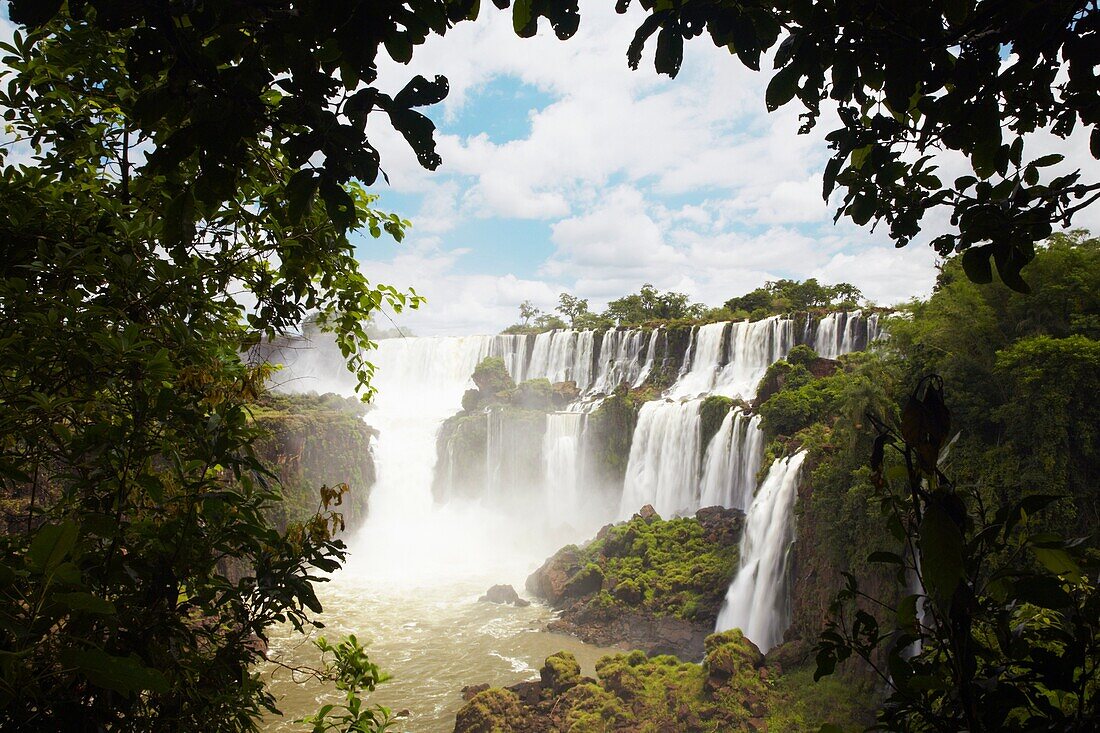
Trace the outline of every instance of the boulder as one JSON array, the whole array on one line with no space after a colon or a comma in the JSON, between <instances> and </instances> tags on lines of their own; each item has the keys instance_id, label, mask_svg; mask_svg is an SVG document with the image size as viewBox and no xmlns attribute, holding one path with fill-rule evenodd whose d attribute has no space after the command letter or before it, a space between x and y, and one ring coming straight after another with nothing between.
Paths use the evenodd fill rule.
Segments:
<instances>
[{"instance_id":1,"label":"boulder","mask_svg":"<svg viewBox=\"0 0 1100 733\"><path fill-rule=\"evenodd\" d=\"M530 602L520 598L518 594L512 586L507 584L499 584L491 587L487 592L479 598L479 602L489 602L499 604L510 604L520 607L530 606Z\"/></svg>"},{"instance_id":2,"label":"boulder","mask_svg":"<svg viewBox=\"0 0 1100 733\"><path fill-rule=\"evenodd\" d=\"M546 658L544 666L540 669L540 676L543 687L551 690L556 694L560 694L581 681L580 666L573 654L567 651L560 651Z\"/></svg>"}]
</instances>

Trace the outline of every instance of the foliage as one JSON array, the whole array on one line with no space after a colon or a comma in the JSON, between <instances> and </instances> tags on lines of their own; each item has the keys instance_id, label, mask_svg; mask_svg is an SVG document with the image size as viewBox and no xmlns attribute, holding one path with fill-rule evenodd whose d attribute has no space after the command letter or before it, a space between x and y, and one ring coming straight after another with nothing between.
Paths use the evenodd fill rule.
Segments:
<instances>
[{"instance_id":1,"label":"foliage","mask_svg":"<svg viewBox=\"0 0 1100 733\"><path fill-rule=\"evenodd\" d=\"M729 311L746 311L754 315L762 312L772 315L815 309L853 309L862 298L862 294L853 284L841 283L832 286L819 284L816 279L810 278L803 282L784 279L767 282L764 287L757 288L742 296L729 299L724 305ZM751 319L758 320L758 316Z\"/></svg>"},{"instance_id":2,"label":"foliage","mask_svg":"<svg viewBox=\"0 0 1100 733\"><path fill-rule=\"evenodd\" d=\"M727 586L737 568L738 548L735 539L725 542L711 538L699 520L693 517L668 519L635 517L627 522L609 527L602 536L580 549L577 570L570 582L582 582L585 574L598 573L602 581L595 589L606 591L599 594L599 602L610 607L621 606L690 620L696 617L716 616Z\"/></svg>"},{"instance_id":3,"label":"foliage","mask_svg":"<svg viewBox=\"0 0 1100 733\"><path fill-rule=\"evenodd\" d=\"M354 260L349 234L357 230L401 238L408 222L373 208L375 199L358 184L375 182L380 162L364 131L371 112L384 112L429 169L437 164L430 122L414 110L443 98L445 81L415 78L393 97L374 87L379 48L404 61L415 45L471 14L474 2L372 3L251 3L217 0L199 3L13 2L10 16L27 27L5 47L0 107L11 134L30 150L31 165L0 169L0 480L7 507L19 514L18 531L0 538L0 697L0 726L32 730L255 729L259 716L274 705L253 669L271 624L290 623L301 631L320 608L313 586L343 558L343 545L332 536L339 519L324 505L339 493L322 491L322 512L279 532L268 511L280 498L278 482L252 448L262 429L248 417L270 369L241 359L252 344L295 328L311 312L331 331L369 397L369 317L380 309L417 306L420 297L369 281Z\"/></svg>"},{"instance_id":4,"label":"foliage","mask_svg":"<svg viewBox=\"0 0 1100 733\"><path fill-rule=\"evenodd\" d=\"M838 661L857 655L874 668L892 693L879 715L880 725L889 730L1083 730L1100 715L1100 666L1100 596L1094 582L1095 559L1080 551L1080 543L1029 527L1028 519L1058 498L1038 495L988 508L977 492L955 485L942 470L951 433L951 421L938 377L922 380L906 404L899 428L875 421L879 432L871 457L872 476L892 533L906 552L877 551L868 560L897 568L897 585L907 588L914 577L918 587L893 605L865 595L852 575L832 606L834 615L818 642L818 676L831 674ZM877 604L878 614L852 604L863 597ZM876 656L885 645L885 664Z\"/></svg>"},{"instance_id":5,"label":"foliage","mask_svg":"<svg viewBox=\"0 0 1100 733\"><path fill-rule=\"evenodd\" d=\"M568 319L571 326L575 328L578 326L578 319L583 321L585 317L593 315L588 311L588 300L577 297L564 292L559 295L559 305L555 308L564 317Z\"/></svg>"},{"instance_id":6,"label":"foliage","mask_svg":"<svg viewBox=\"0 0 1100 733\"><path fill-rule=\"evenodd\" d=\"M503 360L499 357L485 357L475 368L472 379L482 393L487 396L495 396L506 397L514 391L516 386Z\"/></svg>"},{"instance_id":7,"label":"foliage","mask_svg":"<svg viewBox=\"0 0 1100 733\"><path fill-rule=\"evenodd\" d=\"M519 306L519 311L523 326L527 326L530 320L540 315L541 311L529 300L524 300Z\"/></svg>"},{"instance_id":8,"label":"foliage","mask_svg":"<svg viewBox=\"0 0 1100 733\"><path fill-rule=\"evenodd\" d=\"M718 431L727 414L736 404L734 399L718 395L711 395L704 399L700 407L700 444L703 451L708 446L711 440Z\"/></svg>"},{"instance_id":9,"label":"foliage","mask_svg":"<svg viewBox=\"0 0 1100 733\"><path fill-rule=\"evenodd\" d=\"M332 681L337 689L346 694L340 712L334 704L323 705L315 714L295 722L312 725L312 733L326 733L330 731L354 731L358 733L384 733L392 728L391 711L383 706L365 706L361 696L365 692L373 692L378 684L390 678L371 662L355 635L350 635L335 646L322 637L314 641L315 646L321 651L324 668L320 675L324 679Z\"/></svg>"},{"instance_id":10,"label":"foliage","mask_svg":"<svg viewBox=\"0 0 1100 733\"><path fill-rule=\"evenodd\" d=\"M1090 393L1096 371L1090 369L1100 331L1100 242L1081 231L1055 237L1038 251L1028 271L1036 292L1026 298L999 284L978 287L965 278L957 258L945 264L935 292L928 301L911 304L903 316L887 320L888 348L904 358L899 362L910 384L931 371L940 374L951 390L953 414L963 431L953 450L956 481L961 485L982 487L984 501L990 504L1014 502L1033 492L1074 496L1072 505L1062 502L1053 520L1064 532L1090 533L1098 518L1094 426L1095 405Z\"/></svg>"},{"instance_id":11,"label":"foliage","mask_svg":"<svg viewBox=\"0 0 1100 733\"><path fill-rule=\"evenodd\" d=\"M686 294L669 291L664 293L660 292L650 284L644 284L637 294L628 295L610 302L603 315L621 326L639 325L653 321L666 321L684 318L699 318L705 310L705 305L690 303Z\"/></svg>"},{"instance_id":12,"label":"foliage","mask_svg":"<svg viewBox=\"0 0 1100 733\"><path fill-rule=\"evenodd\" d=\"M823 5L811 2L692 0L671 4L641 1L647 14L627 52L628 63L637 69L647 41L656 34L656 72L675 76L681 67L684 41L706 33L717 46L729 48L747 68L758 70L762 54L776 46L773 73L764 98L769 111L798 99L804 108L802 134L816 127L824 100L837 105L839 125L825 136L833 153L824 173L823 197L840 187L844 193L836 217L847 216L858 224L885 222L897 247L917 236L926 213L942 208L959 231L938 236L932 243L940 254L964 251L965 274L975 282L990 283L994 263L1002 281L1016 290L1027 290L1020 271L1033 257L1035 243L1049 237L1056 225L1068 227L1074 214L1100 197L1100 182L1083 181L1080 171L1043 175L1062 155L1024 156L1025 142L1050 133L1063 139L1076 129L1091 130L1091 155L1100 159L1098 88L1092 59L1100 22L1094 0L941 0L886 7L848 0ZM576 30L576 2L516 6L515 15L532 31L539 15ZM936 155L945 150L963 155L973 172L945 184L937 174ZM627 0L615 6L624 13L631 3Z\"/></svg>"}]
</instances>

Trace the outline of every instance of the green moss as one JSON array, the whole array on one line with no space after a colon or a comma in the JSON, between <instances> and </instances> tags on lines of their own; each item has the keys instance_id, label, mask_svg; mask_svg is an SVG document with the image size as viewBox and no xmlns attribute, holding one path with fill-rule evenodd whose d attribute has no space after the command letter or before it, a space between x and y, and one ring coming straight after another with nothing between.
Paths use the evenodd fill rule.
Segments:
<instances>
[{"instance_id":1,"label":"green moss","mask_svg":"<svg viewBox=\"0 0 1100 733\"><path fill-rule=\"evenodd\" d=\"M737 567L738 551L737 544L709 541L699 520L691 517L667 520L636 517L628 522L608 528L604 536L579 550L581 570L569 581L570 585L582 583L598 592L592 600L596 605L610 608L626 607L690 620L716 614L729 581ZM599 587L593 581L601 579Z\"/></svg>"},{"instance_id":2,"label":"green moss","mask_svg":"<svg viewBox=\"0 0 1100 733\"><path fill-rule=\"evenodd\" d=\"M725 417L737 402L731 398L719 395L711 395L704 399L700 407L700 429L701 435L700 446L703 451L719 429Z\"/></svg>"},{"instance_id":3,"label":"green moss","mask_svg":"<svg viewBox=\"0 0 1100 733\"><path fill-rule=\"evenodd\" d=\"M637 414L634 402L626 389L619 389L605 400L588 418L585 444L587 452L586 467L595 485L621 486L625 476Z\"/></svg>"},{"instance_id":4,"label":"green moss","mask_svg":"<svg viewBox=\"0 0 1100 733\"><path fill-rule=\"evenodd\" d=\"M355 526L365 518L369 490L376 478L371 454L371 442L374 432L362 419L368 408L358 400L333 394L287 394L267 393L252 410L253 421L262 434L253 446L257 456L280 480L281 500L267 510L278 527L309 519L318 510L321 486L335 487L347 483L349 491L338 508L348 525Z\"/></svg>"},{"instance_id":5,"label":"green moss","mask_svg":"<svg viewBox=\"0 0 1100 733\"><path fill-rule=\"evenodd\" d=\"M540 671L541 681L544 686L557 692L561 692L579 683L581 678L580 666L573 654L567 651L560 651L546 658L544 666Z\"/></svg>"},{"instance_id":6,"label":"green moss","mask_svg":"<svg viewBox=\"0 0 1100 733\"><path fill-rule=\"evenodd\" d=\"M553 407L553 389L551 383L545 378L526 380L518 386L512 398L512 403L516 406L524 409L550 411Z\"/></svg>"},{"instance_id":7,"label":"green moss","mask_svg":"<svg viewBox=\"0 0 1100 733\"><path fill-rule=\"evenodd\" d=\"M501 688L490 688L475 695L457 714L455 730L467 733L525 733L528 729L526 721L527 717L517 695L509 690Z\"/></svg>"},{"instance_id":8,"label":"green moss","mask_svg":"<svg viewBox=\"0 0 1100 733\"><path fill-rule=\"evenodd\" d=\"M768 733L800 733L817 730L826 723L831 723L847 733L862 731L873 724L875 711L880 697L871 686L830 676L814 682L812 669L808 667L778 676L772 683L771 700L766 718Z\"/></svg>"}]
</instances>

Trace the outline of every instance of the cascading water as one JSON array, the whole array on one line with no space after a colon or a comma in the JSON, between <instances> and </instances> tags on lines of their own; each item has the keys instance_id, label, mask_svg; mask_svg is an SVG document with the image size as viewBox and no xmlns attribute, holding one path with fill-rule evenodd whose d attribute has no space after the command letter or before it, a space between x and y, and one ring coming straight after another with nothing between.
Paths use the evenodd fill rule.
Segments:
<instances>
[{"instance_id":1,"label":"cascading water","mask_svg":"<svg viewBox=\"0 0 1100 733\"><path fill-rule=\"evenodd\" d=\"M865 317L860 310L846 312L834 312L822 316L813 334L812 345L815 351L822 357L834 359L840 355L866 348L869 344L882 336L879 324L879 317L876 312Z\"/></svg>"},{"instance_id":2,"label":"cascading water","mask_svg":"<svg viewBox=\"0 0 1100 733\"><path fill-rule=\"evenodd\" d=\"M751 399L755 394L758 383L772 363L785 356L795 344L793 320L776 316L755 322L713 323L699 327L693 335L694 351L690 348L679 377L669 392L670 397L696 396L704 393Z\"/></svg>"},{"instance_id":3,"label":"cascading water","mask_svg":"<svg viewBox=\"0 0 1100 733\"><path fill-rule=\"evenodd\" d=\"M780 642L788 624L790 614L787 583L787 569L791 547L795 536L793 513L800 470L806 454L799 452L773 464L749 508L740 546L740 567L729 588L716 625L717 631L738 628L765 653Z\"/></svg>"},{"instance_id":4,"label":"cascading water","mask_svg":"<svg viewBox=\"0 0 1100 733\"><path fill-rule=\"evenodd\" d=\"M542 451L544 472L543 483L544 511L557 522L568 524L575 521L584 503L581 495L580 478L583 474L581 443L587 414L580 412L559 412L547 414Z\"/></svg>"},{"instance_id":5,"label":"cascading water","mask_svg":"<svg viewBox=\"0 0 1100 733\"><path fill-rule=\"evenodd\" d=\"M646 402L640 410L630 450L619 515L626 519L644 505L651 504L662 517L691 512L698 508L698 482L700 459L700 399L681 402L667 400Z\"/></svg>"},{"instance_id":6,"label":"cascading water","mask_svg":"<svg viewBox=\"0 0 1100 733\"><path fill-rule=\"evenodd\" d=\"M710 441L705 456L699 503L701 507L720 506L745 510L751 502L756 485L756 475L763 460L764 446L764 436L760 426L761 419L759 415L749 415L737 407L727 413L718 431Z\"/></svg>"}]
</instances>

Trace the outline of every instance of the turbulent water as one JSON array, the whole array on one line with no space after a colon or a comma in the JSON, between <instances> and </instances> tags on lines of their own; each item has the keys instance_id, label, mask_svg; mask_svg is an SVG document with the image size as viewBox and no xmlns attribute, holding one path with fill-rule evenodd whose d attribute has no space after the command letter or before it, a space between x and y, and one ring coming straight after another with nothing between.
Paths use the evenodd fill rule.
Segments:
<instances>
[{"instance_id":1,"label":"turbulent water","mask_svg":"<svg viewBox=\"0 0 1100 733\"><path fill-rule=\"evenodd\" d=\"M800 342L815 345L830 356L861 348L878 335L877 321L856 313L827 316L796 338L793 320L779 317L749 322L708 324L694 329L680 362L671 364L665 330L554 331L533 336L515 335L384 340L375 354L377 398L366 419L379 433L373 450L377 473L366 523L349 539L350 562L320 591L330 638L353 632L370 643L371 658L394 676L371 700L412 711L402 727L417 731L450 731L463 685L487 682L504 685L533 675L549 653L564 648L574 651L587 669L603 651L540 630L552 615L540 604L521 609L475 601L492 584L509 583L521 590L525 577L562 545L587 540L605 522L627 517L649 503L663 516L683 515L714 504L748 510L740 573L733 580L719 626L739 625L763 648L772 646L785 630L785 559L795 532L790 517L801 454L776 463L758 492L755 479L764 454L760 418L739 408L731 409L708 444L702 445L700 408L704 397L713 393L750 400L767 367ZM437 503L432 494L438 427L459 409L475 366L487 356L500 357L516 381L535 378L576 382L581 397L565 411L547 414L540 438L540 462L520 480L504 458L517 438L493 412L486 413L485 485L473 495ZM633 435L626 475L617 502L600 501L584 482L584 439L588 416L617 385L642 386L656 368L679 375L662 398L642 405ZM331 344L284 345L275 356L288 365L275 380L283 390L352 393L352 384ZM319 687L296 684L287 671L272 664L273 688L287 716L271 723L271 730L292 729L287 721L317 710ZM314 663L317 654L288 631L272 639L272 658L288 664Z\"/></svg>"}]
</instances>

